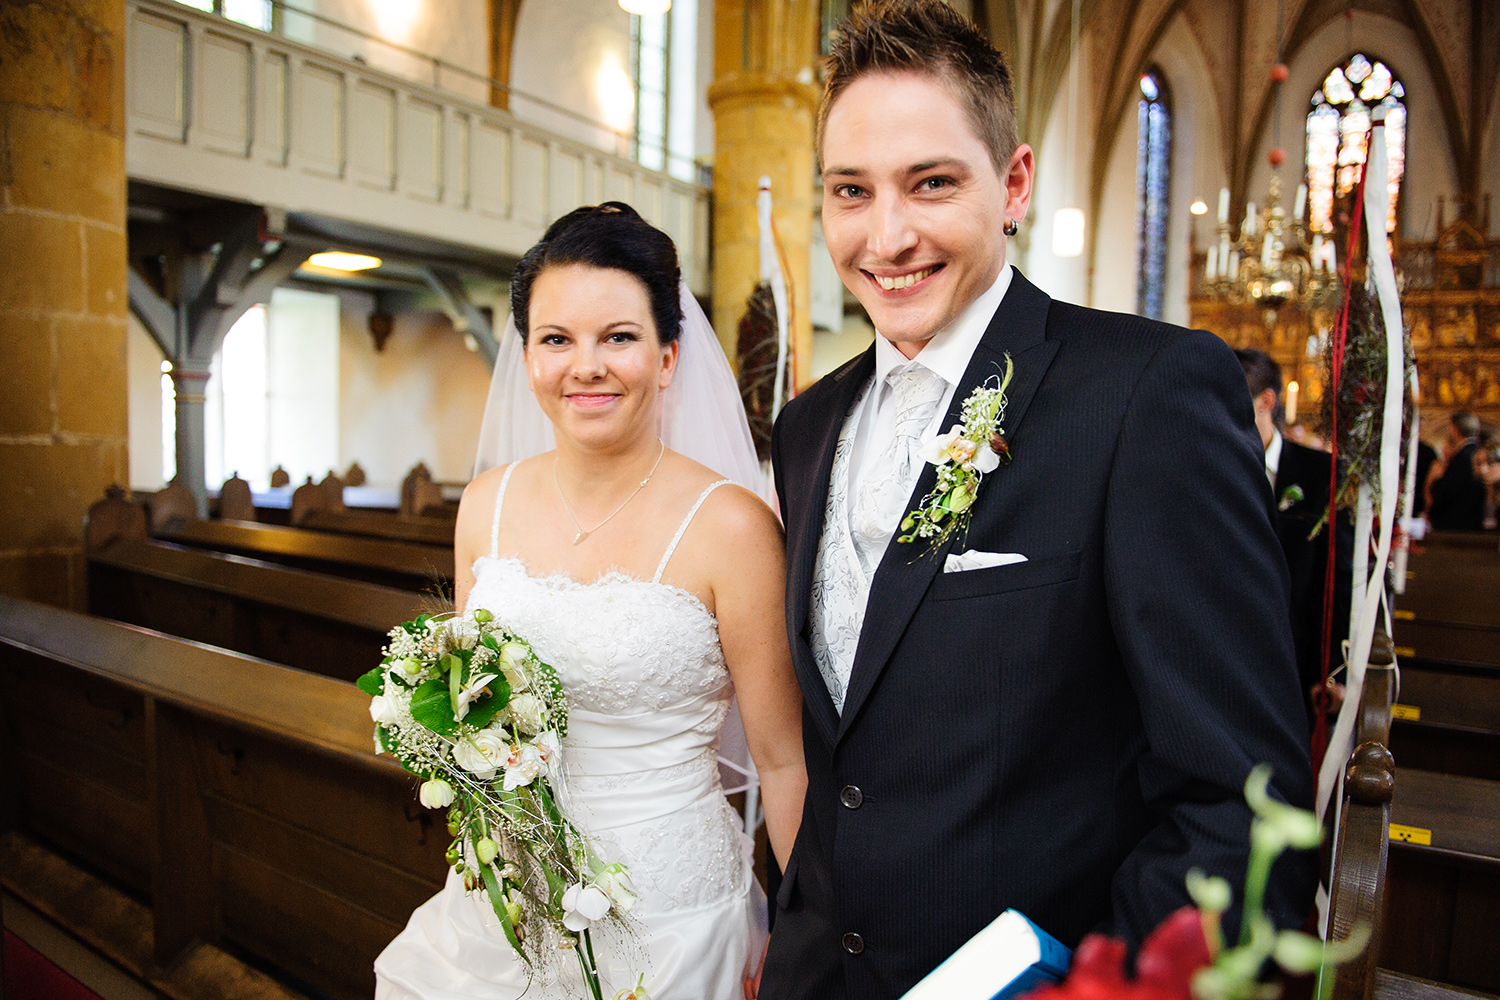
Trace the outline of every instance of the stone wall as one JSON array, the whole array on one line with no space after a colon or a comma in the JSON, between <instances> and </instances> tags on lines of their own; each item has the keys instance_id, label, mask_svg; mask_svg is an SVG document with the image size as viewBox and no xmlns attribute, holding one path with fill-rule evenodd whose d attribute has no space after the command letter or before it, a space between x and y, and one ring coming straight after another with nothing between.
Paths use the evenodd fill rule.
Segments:
<instances>
[{"instance_id":1,"label":"stone wall","mask_svg":"<svg viewBox=\"0 0 1500 1000\"><path fill-rule=\"evenodd\" d=\"M0 591L62 605L82 606L82 524L88 506L112 483L127 480L126 289L124 134L124 0L9 0L0 6L0 346Z\"/></svg>"}]
</instances>

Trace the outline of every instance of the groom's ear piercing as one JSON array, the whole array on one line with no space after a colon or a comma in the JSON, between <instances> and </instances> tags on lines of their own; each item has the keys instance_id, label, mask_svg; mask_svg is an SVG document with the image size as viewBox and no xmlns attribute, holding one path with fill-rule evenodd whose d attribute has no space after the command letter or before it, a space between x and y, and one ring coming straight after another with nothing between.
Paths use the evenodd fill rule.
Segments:
<instances>
[{"instance_id":1,"label":"groom's ear piercing","mask_svg":"<svg viewBox=\"0 0 1500 1000\"><path fill-rule=\"evenodd\" d=\"M1007 219L1004 224L1003 229L1004 234L1008 237L1013 237L1018 233L1019 227L1017 220L1011 219Z\"/></svg>"}]
</instances>

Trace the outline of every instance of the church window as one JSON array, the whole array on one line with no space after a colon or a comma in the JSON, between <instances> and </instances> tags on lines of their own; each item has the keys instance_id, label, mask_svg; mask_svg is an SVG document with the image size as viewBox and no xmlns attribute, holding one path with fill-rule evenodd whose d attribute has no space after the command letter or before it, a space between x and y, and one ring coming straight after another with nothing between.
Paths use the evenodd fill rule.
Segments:
<instances>
[{"instance_id":1,"label":"church window","mask_svg":"<svg viewBox=\"0 0 1500 1000\"><path fill-rule=\"evenodd\" d=\"M1166 273L1168 204L1170 181L1171 124L1168 96L1164 79L1157 71L1151 71L1142 75L1139 82L1137 172L1138 311L1142 315L1159 319L1163 314Z\"/></svg>"},{"instance_id":2,"label":"church window","mask_svg":"<svg viewBox=\"0 0 1500 1000\"><path fill-rule=\"evenodd\" d=\"M1351 198L1367 155L1367 142L1372 113L1378 108L1385 109L1389 167L1386 179L1390 198L1385 230L1395 233L1399 190L1404 173L1405 123L1404 87L1385 63L1357 53L1328 73L1312 97L1306 125L1306 166L1310 230L1324 234L1334 232L1335 202Z\"/></svg>"},{"instance_id":3,"label":"church window","mask_svg":"<svg viewBox=\"0 0 1500 1000\"><path fill-rule=\"evenodd\" d=\"M271 31L273 27L273 11L272 0L178 0L186 5L209 12L263 31Z\"/></svg>"},{"instance_id":4,"label":"church window","mask_svg":"<svg viewBox=\"0 0 1500 1000\"><path fill-rule=\"evenodd\" d=\"M697 0L677 0L662 14L631 16L631 73L635 91L634 143L637 161L648 168L667 171L683 180L696 180L694 163L696 118Z\"/></svg>"}]
</instances>

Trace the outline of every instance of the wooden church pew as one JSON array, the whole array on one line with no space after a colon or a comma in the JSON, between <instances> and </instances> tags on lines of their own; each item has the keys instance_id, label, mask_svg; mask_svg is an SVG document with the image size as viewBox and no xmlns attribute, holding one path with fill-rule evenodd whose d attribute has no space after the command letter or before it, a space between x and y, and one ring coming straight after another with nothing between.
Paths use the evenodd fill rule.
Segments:
<instances>
[{"instance_id":1,"label":"wooden church pew","mask_svg":"<svg viewBox=\"0 0 1500 1000\"><path fill-rule=\"evenodd\" d=\"M1390 906L1381 965L1394 971L1490 993L1500 993L1500 782L1398 767L1395 794L1391 809L1392 839L1389 875Z\"/></svg>"},{"instance_id":2,"label":"wooden church pew","mask_svg":"<svg viewBox=\"0 0 1500 1000\"><path fill-rule=\"evenodd\" d=\"M1392 733L1392 749L1403 767L1492 780L1500 780L1500 672L1460 667L1441 669L1431 665L1404 669Z\"/></svg>"},{"instance_id":3,"label":"wooden church pew","mask_svg":"<svg viewBox=\"0 0 1500 1000\"><path fill-rule=\"evenodd\" d=\"M416 591L451 594L454 566L451 544L446 547L393 540L350 536L283 526L244 522L197 521L175 524L158 530L154 537L192 547L230 553L387 586Z\"/></svg>"},{"instance_id":4,"label":"wooden church pew","mask_svg":"<svg viewBox=\"0 0 1500 1000\"><path fill-rule=\"evenodd\" d=\"M201 966L205 947L233 967L226 950L248 954L339 1000L366 999L374 991L371 962L417 906L442 884L448 840L441 817L416 805L413 778L372 750L368 698L350 684L69 611L0 596L0 723L5 765L0 768L5 886L42 912L73 923L69 931L147 982L163 988L174 977ZM121 919L149 911L149 924Z\"/></svg>"},{"instance_id":5,"label":"wooden church pew","mask_svg":"<svg viewBox=\"0 0 1500 1000\"><path fill-rule=\"evenodd\" d=\"M331 533L374 537L430 545L452 547L455 525L448 519L422 516L402 517L394 512L349 508L342 511L325 510L311 511L299 522L298 527Z\"/></svg>"},{"instance_id":6,"label":"wooden church pew","mask_svg":"<svg viewBox=\"0 0 1500 1000\"><path fill-rule=\"evenodd\" d=\"M424 611L447 610L445 602L411 592L168 543L121 538L88 553L89 611L98 615L346 680L352 680L378 663L388 630Z\"/></svg>"},{"instance_id":7,"label":"wooden church pew","mask_svg":"<svg viewBox=\"0 0 1500 1000\"><path fill-rule=\"evenodd\" d=\"M1402 665L1401 687L1394 711L1392 750L1403 767L1500 781L1500 561L1496 536L1476 533L1449 533L1431 536L1412 561L1406 593L1397 598L1393 616L1395 649Z\"/></svg>"}]
</instances>

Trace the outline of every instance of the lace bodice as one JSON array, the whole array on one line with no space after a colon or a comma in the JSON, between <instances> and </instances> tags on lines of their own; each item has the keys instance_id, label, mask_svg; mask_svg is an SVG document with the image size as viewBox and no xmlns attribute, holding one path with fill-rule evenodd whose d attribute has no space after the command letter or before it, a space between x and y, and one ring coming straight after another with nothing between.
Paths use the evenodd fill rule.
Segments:
<instances>
[{"instance_id":1,"label":"lace bodice","mask_svg":"<svg viewBox=\"0 0 1500 1000\"><path fill-rule=\"evenodd\" d=\"M586 583L561 574L535 576L519 558L496 554L494 533L490 554L476 559L468 608L484 608L531 643L539 658L557 668L569 701L569 731L563 742L563 761L567 773L565 806L585 830L615 852L664 909L705 905L743 887L739 819L723 798L715 756L733 691L718 636L716 618L695 595L660 580L682 533L716 484L701 495L665 551L653 581L614 571ZM506 470L496 502L499 513L510 473Z\"/></svg>"}]
</instances>

